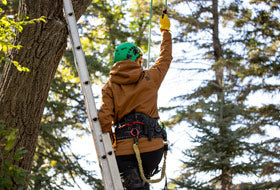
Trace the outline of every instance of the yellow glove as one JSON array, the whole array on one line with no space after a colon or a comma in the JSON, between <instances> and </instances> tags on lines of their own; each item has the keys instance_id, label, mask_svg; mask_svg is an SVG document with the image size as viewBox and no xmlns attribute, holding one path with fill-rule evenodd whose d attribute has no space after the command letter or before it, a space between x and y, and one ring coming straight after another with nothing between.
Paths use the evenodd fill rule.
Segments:
<instances>
[{"instance_id":1,"label":"yellow glove","mask_svg":"<svg viewBox=\"0 0 280 190\"><path fill-rule=\"evenodd\" d=\"M161 29L168 30L169 32L170 28L170 21L167 16L167 12L168 11L164 10L162 16L160 18L160 29L163 30Z\"/></svg>"}]
</instances>

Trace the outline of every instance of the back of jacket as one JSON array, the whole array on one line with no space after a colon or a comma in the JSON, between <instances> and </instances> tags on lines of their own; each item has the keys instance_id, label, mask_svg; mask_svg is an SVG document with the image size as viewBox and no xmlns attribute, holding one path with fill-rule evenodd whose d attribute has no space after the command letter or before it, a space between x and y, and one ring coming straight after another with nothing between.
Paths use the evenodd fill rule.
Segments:
<instances>
[{"instance_id":1,"label":"back of jacket","mask_svg":"<svg viewBox=\"0 0 280 190\"><path fill-rule=\"evenodd\" d=\"M167 72L172 60L172 41L170 31L162 30L162 39L160 51L160 55L156 62L149 70L143 71L142 67L135 62L130 60L126 60L115 63L111 70L109 79L102 89L102 97L101 108L98 114L99 119L103 132L111 132L111 128L112 124L116 123L124 116L134 110L137 112L146 114L154 118L158 118L157 99L157 94L160 86Z\"/></svg>"}]
</instances>

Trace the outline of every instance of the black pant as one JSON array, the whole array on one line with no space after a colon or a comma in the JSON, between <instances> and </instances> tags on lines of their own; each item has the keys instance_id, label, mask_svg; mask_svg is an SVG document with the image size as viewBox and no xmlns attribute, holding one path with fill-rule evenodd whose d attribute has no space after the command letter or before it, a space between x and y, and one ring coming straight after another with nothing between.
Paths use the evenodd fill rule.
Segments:
<instances>
[{"instance_id":1,"label":"black pant","mask_svg":"<svg viewBox=\"0 0 280 190\"><path fill-rule=\"evenodd\" d=\"M124 187L128 190L132 190L149 189L149 185L142 181L140 177L138 162L135 154L132 155L116 156L116 158L118 166L122 179ZM163 148L162 148L155 151L143 153L141 153L142 164L145 176L147 178L151 177L152 174L159 164L163 156Z\"/></svg>"}]
</instances>

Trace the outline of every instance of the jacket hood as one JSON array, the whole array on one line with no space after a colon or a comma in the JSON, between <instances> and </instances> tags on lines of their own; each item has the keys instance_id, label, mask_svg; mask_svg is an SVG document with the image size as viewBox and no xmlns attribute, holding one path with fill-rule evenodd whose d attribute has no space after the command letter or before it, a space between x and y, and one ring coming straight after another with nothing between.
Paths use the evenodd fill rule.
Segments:
<instances>
[{"instance_id":1,"label":"jacket hood","mask_svg":"<svg viewBox=\"0 0 280 190\"><path fill-rule=\"evenodd\" d=\"M138 81L143 71L143 68L135 62L130 60L123 60L125 61L121 61L114 64L110 72L110 76L111 80L113 83L122 84L130 84L134 83Z\"/></svg>"}]
</instances>

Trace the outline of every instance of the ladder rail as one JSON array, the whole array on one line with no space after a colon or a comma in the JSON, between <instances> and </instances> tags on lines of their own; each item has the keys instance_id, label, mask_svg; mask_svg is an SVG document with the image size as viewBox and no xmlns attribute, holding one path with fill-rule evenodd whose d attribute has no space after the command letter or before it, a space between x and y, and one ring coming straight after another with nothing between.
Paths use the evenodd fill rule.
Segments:
<instances>
[{"instance_id":1,"label":"ladder rail","mask_svg":"<svg viewBox=\"0 0 280 190\"><path fill-rule=\"evenodd\" d=\"M104 184L106 190L122 190L123 188L116 160L109 133L103 134L101 128L98 118L96 106L93 93L91 87L88 70L86 65L85 56L83 52L77 27L77 24L71 0L63 0L64 4L64 10L67 23L70 35L72 48L75 60L75 64L78 71L79 76L85 103L90 126L96 150L101 171Z\"/></svg>"}]
</instances>

